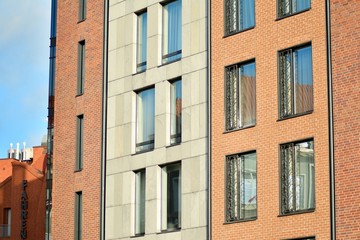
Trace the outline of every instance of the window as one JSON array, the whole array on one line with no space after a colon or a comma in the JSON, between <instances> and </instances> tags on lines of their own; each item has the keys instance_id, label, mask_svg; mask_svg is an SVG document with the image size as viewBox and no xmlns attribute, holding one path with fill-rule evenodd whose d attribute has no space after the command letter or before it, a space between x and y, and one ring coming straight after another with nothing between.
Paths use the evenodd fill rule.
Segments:
<instances>
[{"instance_id":1,"label":"window","mask_svg":"<svg viewBox=\"0 0 360 240\"><path fill-rule=\"evenodd\" d=\"M175 0L177 1L172 1L168 3L163 6L163 52L162 63L168 63L177 60L181 58L182 46L182 0Z\"/></svg>"},{"instance_id":2,"label":"window","mask_svg":"<svg viewBox=\"0 0 360 240\"><path fill-rule=\"evenodd\" d=\"M315 237L307 237L303 238L299 238L289 239L290 240L315 240Z\"/></svg>"},{"instance_id":3,"label":"window","mask_svg":"<svg viewBox=\"0 0 360 240\"><path fill-rule=\"evenodd\" d=\"M85 41L80 41L78 44L78 77L77 90L77 94L80 95L84 93L84 89L85 71Z\"/></svg>"},{"instance_id":4,"label":"window","mask_svg":"<svg viewBox=\"0 0 360 240\"><path fill-rule=\"evenodd\" d=\"M287 214L299 211L314 209L315 182L314 173L314 147L313 140L306 141L286 144L280 146L281 156L281 214Z\"/></svg>"},{"instance_id":5,"label":"window","mask_svg":"<svg viewBox=\"0 0 360 240\"><path fill-rule=\"evenodd\" d=\"M86 1L88 0L79 0L79 21L85 20L86 16Z\"/></svg>"},{"instance_id":6,"label":"window","mask_svg":"<svg viewBox=\"0 0 360 240\"><path fill-rule=\"evenodd\" d=\"M226 130L232 130L238 128L243 128L249 126L255 125L256 117L256 97L255 86L256 82L255 69L255 62L250 62L250 63L234 65L226 68L225 71L226 78L225 85L225 93L226 98L225 102L226 114Z\"/></svg>"},{"instance_id":7,"label":"window","mask_svg":"<svg viewBox=\"0 0 360 240\"><path fill-rule=\"evenodd\" d=\"M145 200L146 180L146 174L145 170L142 170L135 173L135 203L136 201L135 208L135 235L143 235L145 232Z\"/></svg>"},{"instance_id":8,"label":"window","mask_svg":"<svg viewBox=\"0 0 360 240\"><path fill-rule=\"evenodd\" d=\"M170 93L171 101L170 100L171 107L170 112L171 110L171 124L170 143L172 144L176 144L181 142L181 134L182 120L181 122L182 114L182 85L181 80L177 80L171 83L171 85L170 89L171 89Z\"/></svg>"},{"instance_id":9,"label":"window","mask_svg":"<svg viewBox=\"0 0 360 240\"><path fill-rule=\"evenodd\" d=\"M230 155L226 157L226 222L230 222L256 218L257 214L257 199L256 201L257 193L256 189L257 185L256 160L256 152L251 153Z\"/></svg>"},{"instance_id":10,"label":"window","mask_svg":"<svg viewBox=\"0 0 360 240\"><path fill-rule=\"evenodd\" d=\"M75 195L75 232L74 239L77 240L81 240L82 238L82 192L76 192Z\"/></svg>"},{"instance_id":11,"label":"window","mask_svg":"<svg viewBox=\"0 0 360 240\"><path fill-rule=\"evenodd\" d=\"M255 0L225 0L225 34L230 34L244 30L254 27L255 23Z\"/></svg>"},{"instance_id":12,"label":"window","mask_svg":"<svg viewBox=\"0 0 360 240\"><path fill-rule=\"evenodd\" d=\"M0 237L10 237L11 235L11 209L9 208L5 208L4 211L4 225L3 230L4 232L2 236L0 233Z\"/></svg>"},{"instance_id":13,"label":"window","mask_svg":"<svg viewBox=\"0 0 360 240\"><path fill-rule=\"evenodd\" d=\"M79 115L78 117L77 115L77 124L76 143L76 165L75 169L77 170L81 170L83 167L83 145L84 119L83 115Z\"/></svg>"},{"instance_id":14,"label":"window","mask_svg":"<svg viewBox=\"0 0 360 240\"><path fill-rule=\"evenodd\" d=\"M313 90L312 67L312 50L311 46L297 48L284 50L279 53L279 70L280 108L280 118L284 118L295 115L309 112L313 110Z\"/></svg>"},{"instance_id":15,"label":"window","mask_svg":"<svg viewBox=\"0 0 360 240\"><path fill-rule=\"evenodd\" d=\"M169 231L176 230L181 228L181 164L179 163L168 165L162 168L162 226L161 230Z\"/></svg>"},{"instance_id":16,"label":"window","mask_svg":"<svg viewBox=\"0 0 360 240\"><path fill-rule=\"evenodd\" d=\"M136 148L136 152L139 152L151 150L154 148L154 144L155 116L155 87L138 92L137 95L137 133Z\"/></svg>"},{"instance_id":17,"label":"window","mask_svg":"<svg viewBox=\"0 0 360 240\"><path fill-rule=\"evenodd\" d=\"M309 9L311 5L311 0L278 0L278 16L279 18L291 15L295 13L303 11Z\"/></svg>"},{"instance_id":18,"label":"window","mask_svg":"<svg viewBox=\"0 0 360 240\"><path fill-rule=\"evenodd\" d=\"M143 12L137 16L137 72L140 72L146 70L147 58L147 12Z\"/></svg>"}]
</instances>

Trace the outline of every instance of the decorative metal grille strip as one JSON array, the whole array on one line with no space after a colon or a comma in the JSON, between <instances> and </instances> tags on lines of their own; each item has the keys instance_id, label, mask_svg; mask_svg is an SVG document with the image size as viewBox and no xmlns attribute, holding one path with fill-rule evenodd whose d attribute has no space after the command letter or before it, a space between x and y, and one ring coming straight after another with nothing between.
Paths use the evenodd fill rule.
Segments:
<instances>
[{"instance_id":1,"label":"decorative metal grille strip","mask_svg":"<svg viewBox=\"0 0 360 240\"><path fill-rule=\"evenodd\" d=\"M230 34L237 31L238 28L237 23L237 18L238 13L237 9L238 1L236 0L225 0L225 8L226 8L225 12L226 16L225 20L226 34Z\"/></svg>"},{"instance_id":2,"label":"decorative metal grille strip","mask_svg":"<svg viewBox=\"0 0 360 240\"><path fill-rule=\"evenodd\" d=\"M236 128L238 125L238 73L237 66L231 66L226 69L226 95L225 99L226 111L226 130L230 130Z\"/></svg>"},{"instance_id":3,"label":"decorative metal grille strip","mask_svg":"<svg viewBox=\"0 0 360 240\"><path fill-rule=\"evenodd\" d=\"M293 114L293 84L291 75L292 57L292 50L290 49L284 51L280 53L279 58L279 62L280 68L279 66L280 76L280 113L281 117L285 117L290 115Z\"/></svg>"}]
</instances>

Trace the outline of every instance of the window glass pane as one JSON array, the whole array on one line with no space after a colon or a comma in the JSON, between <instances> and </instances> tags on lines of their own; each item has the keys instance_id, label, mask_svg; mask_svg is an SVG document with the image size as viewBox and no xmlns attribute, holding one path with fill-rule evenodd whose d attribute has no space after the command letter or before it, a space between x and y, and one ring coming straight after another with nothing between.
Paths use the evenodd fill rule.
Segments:
<instances>
[{"instance_id":1,"label":"window glass pane","mask_svg":"<svg viewBox=\"0 0 360 240\"><path fill-rule=\"evenodd\" d=\"M173 230L181 228L181 164L173 164L163 168L162 195L163 196L162 201L162 230Z\"/></svg>"},{"instance_id":2,"label":"window glass pane","mask_svg":"<svg viewBox=\"0 0 360 240\"><path fill-rule=\"evenodd\" d=\"M238 24L240 28L239 30L243 30L254 26L255 24L255 15L254 0L239 0L239 20L238 18L239 23L240 24Z\"/></svg>"},{"instance_id":3,"label":"window glass pane","mask_svg":"<svg viewBox=\"0 0 360 240\"><path fill-rule=\"evenodd\" d=\"M145 233L145 193L146 175L145 170L138 172L135 174L136 178L135 180L136 184L136 201L135 218L136 222L135 231L136 234L141 234Z\"/></svg>"},{"instance_id":4,"label":"window glass pane","mask_svg":"<svg viewBox=\"0 0 360 240\"><path fill-rule=\"evenodd\" d=\"M312 59L311 46L303 48L294 51L294 67L295 97L294 99L296 104L295 105L297 113L305 112L313 109L313 91L312 68Z\"/></svg>"},{"instance_id":5,"label":"window glass pane","mask_svg":"<svg viewBox=\"0 0 360 240\"><path fill-rule=\"evenodd\" d=\"M75 240L81 240L82 238L82 192L77 192L75 195Z\"/></svg>"},{"instance_id":6,"label":"window glass pane","mask_svg":"<svg viewBox=\"0 0 360 240\"><path fill-rule=\"evenodd\" d=\"M310 8L310 0L292 0L292 9L293 13L294 13Z\"/></svg>"},{"instance_id":7,"label":"window glass pane","mask_svg":"<svg viewBox=\"0 0 360 240\"><path fill-rule=\"evenodd\" d=\"M79 115L77 118L77 130L76 149L76 170L78 170L82 169L83 165L83 144L84 120L83 115Z\"/></svg>"},{"instance_id":8,"label":"window glass pane","mask_svg":"<svg viewBox=\"0 0 360 240\"><path fill-rule=\"evenodd\" d=\"M166 4L163 8L163 63L174 61L181 58L182 40L182 4L181 0L177 0Z\"/></svg>"},{"instance_id":9,"label":"window glass pane","mask_svg":"<svg viewBox=\"0 0 360 240\"><path fill-rule=\"evenodd\" d=\"M154 148L154 140L155 118L155 88L151 88L140 92L137 95L137 142L136 151L150 150Z\"/></svg>"},{"instance_id":10,"label":"window glass pane","mask_svg":"<svg viewBox=\"0 0 360 240\"><path fill-rule=\"evenodd\" d=\"M240 105L241 111L240 118L241 126L246 126L255 124L256 107L255 104L256 104L255 97L255 63L250 63L252 64L243 65L240 69L240 80L241 82L240 87L241 97L240 101L241 107Z\"/></svg>"},{"instance_id":11,"label":"window glass pane","mask_svg":"<svg viewBox=\"0 0 360 240\"><path fill-rule=\"evenodd\" d=\"M85 69L85 41L81 41L78 45L78 79L77 90L77 94L83 94L84 90Z\"/></svg>"},{"instance_id":12,"label":"window glass pane","mask_svg":"<svg viewBox=\"0 0 360 240\"><path fill-rule=\"evenodd\" d=\"M257 181L256 170L256 153L248 153L250 154L236 155L228 156L226 162L226 221L229 222L242 220L257 217L256 185Z\"/></svg>"},{"instance_id":13,"label":"window glass pane","mask_svg":"<svg viewBox=\"0 0 360 240\"><path fill-rule=\"evenodd\" d=\"M181 142L181 128L182 122L181 124L182 110L182 87L181 80L178 80L172 83L171 84L171 93L170 91L171 99L171 144L177 143Z\"/></svg>"},{"instance_id":14,"label":"window glass pane","mask_svg":"<svg viewBox=\"0 0 360 240\"><path fill-rule=\"evenodd\" d=\"M84 20L86 17L86 0L79 0L79 21Z\"/></svg>"},{"instance_id":15,"label":"window glass pane","mask_svg":"<svg viewBox=\"0 0 360 240\"><path fill-rule=\"evenodd\" d=\"M146 12L139 15L138 14L137 39L137 70L138 72L146 70L147 53L147 12Z\"/></svg>"}]
</instances>

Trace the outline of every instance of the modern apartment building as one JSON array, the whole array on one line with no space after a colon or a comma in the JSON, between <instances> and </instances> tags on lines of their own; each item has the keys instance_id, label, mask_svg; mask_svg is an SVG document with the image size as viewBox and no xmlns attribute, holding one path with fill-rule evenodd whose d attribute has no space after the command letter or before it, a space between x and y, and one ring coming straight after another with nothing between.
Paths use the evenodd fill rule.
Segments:
<instances>
[{"instance_id":1,"label":"modern apartment building","mask_svg":"<svg viewBox=\"0 0 360 240\"><path fill-rule=\"evenodd\" d=\"M240 236L245 239L360 239L359 224L359 165L355 159L359 156L358 143L359 113L358 109L359 89L357 78L359 73L359 16L360 4L356 1L332 1L288 0L266 1L242 0L211 1L211 4L211 181L211 239L236 239Z\"/></svg>"},{"instance_id":2,"label":"modern apartment building","mask_svg":"<svg viewBox=\"0 0 360 240\"><path fill-rule=\"evenodd\" d=\"M107 133L105 239L130 239L141 235L143 239L207 239L208 165L208 109L207 88L208 84L207 67L207 0L192 1L186 0L160 1L120 0L109 2L108 59Z\"/></svg>"},{"instance_id":3,"label":"modern apartment building","mask_svg":"<svg viewBox=\"0 0 360 240\"><path fill-rule=\"evenodd\" d=\"M54 91L50 97L55 97L54 112L53 157L52 163L53 167L51 229L51 233L48 237L52 239L88 239L100 239L101 154L102 138L102 99L103 77L103 49L104 1L75 1L65 0L57 2L56 35L56 69Z\"/></svg>"}]
</instances>

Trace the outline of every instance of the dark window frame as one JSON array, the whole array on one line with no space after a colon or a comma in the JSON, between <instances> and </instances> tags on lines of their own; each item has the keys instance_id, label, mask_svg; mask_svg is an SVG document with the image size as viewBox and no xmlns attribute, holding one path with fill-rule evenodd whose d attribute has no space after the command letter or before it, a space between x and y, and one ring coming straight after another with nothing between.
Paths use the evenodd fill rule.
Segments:
<instances>
[{"instance_id":1,"label":"dark window frame","mask_svg":"<svg viewBox=\"0 0 360 240\"><path fill-rule=\"evenodd\" d=\"M257 115L256 90L256 59L250 59L245 61L230 65L225 67L224 72L224 109L225 115L224 113L225 119L225 132L230 132L243 129L254 127L256 124ZM245 124L241 122L241 116L242 106L240 106L239 99L241 96L239 85L240 85L239 73L239 69L242 67L253 63L255 67L254 72L255 76L254 89L254 100L253 104L255 109L254 110L254 122L250 124ZM231 68L235 68L235 73L237 74L236 78L237 84L237 89L235 94L237 99L236 100L236 112L237 110L236 117L236 126L230 126L231 124L229 122L231 118L229 111L231 103L230 99L232 94L228 92L230 88L231 84L230 82L230 78L228 74Z\"/></svg>"},{"instance_id":2,"label":"dark window frame","mask_svg":"<svg viewBox=\"0 0 360 240\"><path fill-rule=\"evenodd\" d=\"M87 2L87 0L79 0L79 7L78 18L79 22L84 21L86 18L86 12L87 6L86 8Z\"/></svg>"},{"instance_id":3,"label":"dark window frame","mask_svg":"<svg viewBox=\"0 0 360 240\"><path fill-rule=\"evenodd\" d=\"M85 40L83 40L78 42L78 65L77 88L77 95L82 95L84 92L85 74L85 69L86 47Z\"/></svg>"},{"instance_id":4,"label":"dark window frame","mask_svg":"<svg viewBox=\"0 0 360 240\"><path fill-rule=\"evenodd\" d=\"M82 198L83 200L82 191L78 191L80 192L75 192L75 206L74 228L74 240L81 240L82 238L82 219L83 205Z\"/></svg>"},{"instance_id":5,"label":"dark window frame","mask_svg":"<svg viewBox=\"0 0 360 240\"><path fill-rule=\"evenodd\" d=\"M300 140L289 142L283 143L279 145L279 201L279 217L288 216L296 214L301 214L305 213L314 212L316 207L315 174L316 169L315 168L315 151L314 138L306 138ZM313 166L314 170L312 178L313 182L313 189L314 193L313 198L313 208L302 209L298 210L285 210L286 205L285 201L286 197L283 191L283 175L285 175L285 172L283 172L285 159L283 159L283 155L282 148L292 145L293 151L292 157L293 159L292 161L294 167L296 162L295 155L295 151L294 149L296 144L306 143L304 142L312 142L313 160ZM292 194L293 203L296 207L296 189ZM292 174L292 179L296 180L296 169L293 169ZM296 184L293 185L296 187Z\"/></svg>"},{"instance_id":6,"label":"dark window frame","mask_svg":"<svg viewBox=\"0 0 360 240\"><path fill-rule=\"evenodd\" d=\"M256 164L255 170L256 172L256 176L258 171L257 166L258 165L257 160L257 154L256 150L252 150L250 151L243 152L232 154L226 155L225 158L225 164L224 173L225 177L224 186L225 191L224 192L224 200L225 198L224 207L224 224L229 224L241 222L252 221L256 220L258 215L258 211L257 198L258 190L257 192L258 185L257 176L256 177L256 185L255 183L256 189L255 197L256 201L256 212L255 216L232 219L229 218L228 213L228 201L227 201L229 197L228 195L230 192L233 193L233 188L228 186L228 180L227 176L231 175L231 172L228 171L228 161L234 160L230 158L237 157L241 157L247 156L245 155L255 154ZM243 184L244 188L243 190L239 189L239 195L241 191L245 192L246 191L245 186ZM242 164L245 164L245 159L243 158L242 160ZM245 172L241 173L239 174L245 174L243 173ZM238 197L240 198L240 194Z\"/></svg>"},{"instance_id":7,"label":"dark window frame","mask_svg":"<svg viewBox=\"0 0 360 240\"><path fill-rule=\"evenodd\" d=\"M83 168L83 156L84 138L84 115L82 114L77 116L76 129L76 156L75 171L81 171Z\"/></svg>"},{"instance_id":8,"label":"dark window frame","mask_svg":"<svg viewBox=\"0 0 360 240\"><path fill-rule=\"evenodd\" d=\"M303 43L286 49L279 50L277 55L278 57L278 120L283 120L304 115L311 114L314 110L314 93L313 62L313 55L312 42ZM294 87L295 83L293 59L293 53L301 49L308 48L306 47L310 47L311 53L311 78L312 82L311 87L312 85L311 91L312 89L311 98L311 105L312 103L311 109L304 111L295 111L295 99L296 97ZM284 65L281 58L284 57L286 53L289 53L291 58L290 67L290 89L291 94L287 97L291 100L291 113L287 113L285 109L285 99L284 95L286 90L284 86L286 79L284 79Z\"/></svg>"}]
</instances>

